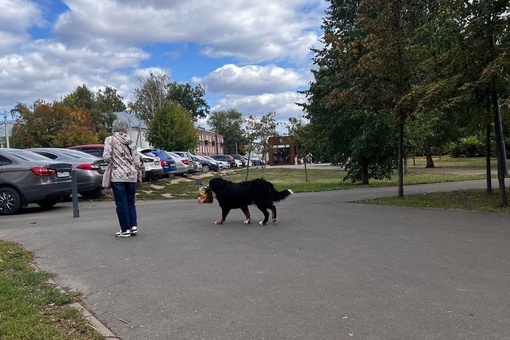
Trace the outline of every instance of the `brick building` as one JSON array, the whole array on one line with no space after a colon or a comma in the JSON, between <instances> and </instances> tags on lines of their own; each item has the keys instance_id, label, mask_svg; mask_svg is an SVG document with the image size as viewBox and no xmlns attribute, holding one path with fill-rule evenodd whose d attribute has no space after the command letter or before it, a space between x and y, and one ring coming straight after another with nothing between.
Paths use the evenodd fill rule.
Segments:
<instances>
[{"instance_id":1,"label":"brick building","mask_svg":"<svg viewBox=\"0 0 510 340\"><path fill-rule=\"evenodd\" d=\"M223 146L224 142L223 140L223 136L211 131L206 130L202 128L196 128L199 141L199 144L196 149L196 155L214 155L223 154Z\"/></svg>"}]
</instances>

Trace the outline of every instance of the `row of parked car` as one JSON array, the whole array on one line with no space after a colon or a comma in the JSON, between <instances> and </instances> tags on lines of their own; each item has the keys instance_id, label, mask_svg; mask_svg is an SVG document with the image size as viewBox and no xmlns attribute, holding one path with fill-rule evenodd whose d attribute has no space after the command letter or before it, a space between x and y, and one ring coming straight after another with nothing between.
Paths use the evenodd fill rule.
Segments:
<instances>
[{"instance_id":1,"label":"row of parked car","mask_svg":"<svg viewBox=\"0 0 510 340\"><path fill-rule=\"evenodd\" d=\"M82 197L93 198L101 195L103 174L108 164L102 160L104 145L97 144L84 146L75 146L68 148L38 148L22 149L0 148L0 215L15 214L30 203L35 203L44 208L49 208L71 195L71 180L72 170L76 170L77 191ZM139 149L144 166L144 181L179 175L185 176L189 173L208 171L216 171L226 168L231 168L244 165L244 158L237 159L230 155L204 156L199 156L183 151L177 151L171 152L159 149Z\"/></svg>"}]
</instances>

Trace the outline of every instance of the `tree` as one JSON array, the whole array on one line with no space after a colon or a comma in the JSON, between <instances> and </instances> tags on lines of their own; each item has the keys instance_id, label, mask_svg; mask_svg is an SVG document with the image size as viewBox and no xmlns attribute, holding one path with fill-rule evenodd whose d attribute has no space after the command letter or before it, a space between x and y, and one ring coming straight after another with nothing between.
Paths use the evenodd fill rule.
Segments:
<instances>
[{"instance_id":1,"label":"tree","mask_svg":"<svg viewBox=\"0 0 510 340\"><path fill-rule=\"evenodd\" d=\"M308 154L315 154L314 143L314 132L312 128L311 124L305 124L302 119L294 117L290 117L286 126L288 135L292 136L296 150L296 158L304 160L305 180L308 181L307 163L306 159Z\"/></svg>"},{"instance_id":2,"label":"tree","mask_svg":"<svg viewBox=\"0 0 510 340\"><path fill-rule=\"evenodd\" d=\"M278 125L275 112L270 112L262 116L260 119L259 119L252 115L245 119L245 135L251 146L255 141L258 141L259 148L262 154L262 159L267 159L267 155L269 151L270 146L269 141L269 137L276 136L276 129ZM265 166L263 164L262 169L263 174ZM248 179L248 171L246 177Z\"/></svg>"},{"instance_id":3,"label":"tree","mask_svg":"<svg viewBox=\"0 0 510 340\"><path fill-rule=\"evenodd\" d=\"M200 84L193 88L189 83L181 84L174 82L168 84L168 89L167 100L178 103L190 112L195 124L200 118L206 118L210 108L204 98L205 94L205 90Z\"/></svg>"},{"instance_id":4,"label":"tree","mask_svg":"<svg viewBox=\"0 0 510 340\"><path fill-rule=\"evenodd\" d=\"M14 125L11 138L13 147L21 148L40 147L67 147L72 145L94 143L98 143L98 136L93 130L90 112L85 107L78 107L72 108L60 102L47 103L40 101L36 101L32 110L19 104L17 108L19 116Z\"/></svg>"},{"instance_id":5,"label":"tree","mask_svg":"<svg viewBox=\"0 0 510 340\"><path fill-rule=\"evenodd\" d=\"M95 98L95 94L84 84L82 86L78 86L73 92L63 98L62 103L70 107L76 106L77 107L82 107L87 109L93 112L96 106Z\"/></svg>"},{"instance_id":6,"label":"tree","mask_svg":"<svg viewBox=\"0 0 510 340\"><path fill-rule=\"evenodd\" d=\"M89 111L91 116L93 130L97 133L99 140L104 140L104 138L110 134L112 122L117 118L113 113L115 112L124 111L126 107L122 100L122 97L118 95L116 89L106 86L104 90L100 90L96 93L88 89L86 85L82 85L77 87L74 91L65 97L62 102L67 106L73 109L76 108L83 108Z\"/></svg>"},{"instance_id":7,"label":"tree","mask_svg":"<svg viewBox=\"0 0 510 340\"><path fill-rule=\"evenodd\" d=\"M127 103L130 112L140 119L149 123L156 113L164 104L168 102L167 97L168 92L167 90L167 86L169 82L169 78L167 74L161 72L153 73L152 72L146 77L141 76L137 78L138 86L133 92L134 102Z\"/></svg>"},{"instance_id":8,"label":"tree","mask_svg":"<svg viewBox=\"0 0 510 340\"><path fill-rule=\"evenodd\" d=\"M373 76L359 65L361 60L370 51L363 43L366 33L361 30L357 21L359 14L361 1L342 0L332 1L323 24L324 35L322 39L325 47L321 50L315 50L314 62L319 68L312 71L316 80L310 84L309 90L303 92L307 95L307 103L301 104L310 122L310 129L316 142L315 155L339 163L347 165L350 170L346 179L367 183L371 177L382 178L392 175L393 169L389 165L394 164L395 149L388 146L388 142L395 142L395 138L391 135L395 130L391 128L379 135L369 133L389 122L386 111L380 110L373 100L377 93L376 89L371 88ZM377 138L376 146L384 147L384 151L374 157L371 149L365 146L370 145L369 137Z\"/></svg>"},{"instance_id":9,"label":"tree","mask_svg":"<svg viewBox=\"0 0 510 340\"><path fill-rule=\"evenodd\" d=\"M208 123L215 132L223 136L224 140L223 150L225 154L240 153L245 153L249 142L243 133L243 128L244 120L242 116L242 113L234 109L230 109L228 110L222 110L213 112L208 119Z\"/></svg>"},{"instance_id":10,"label":"tree","mask_svg":"<svg viewBox=\"0 0 510 340\"><path fill-rule=\"evenodd\" d=\"M147 139L154 147L169 150L193 150L197 147L198 141L195 129L189 112L178 103L163 103L148 124Z\"/></svg>"},{"instance_id":11,"label":"tree","mask_svg":"<svg viewBox=\"0 0 510 340\"><path fill-rule=\"evenodd\" d=\"M98 90L95 97L97 110L101 115L101 124L107 129L105 130L111 131L111 127L114 120L116 119L115 112L124 112L127 108L123 101L123 97L118 94L116 89L109 86L105 86L104 90Z\"/></svg>"}]
</instances>

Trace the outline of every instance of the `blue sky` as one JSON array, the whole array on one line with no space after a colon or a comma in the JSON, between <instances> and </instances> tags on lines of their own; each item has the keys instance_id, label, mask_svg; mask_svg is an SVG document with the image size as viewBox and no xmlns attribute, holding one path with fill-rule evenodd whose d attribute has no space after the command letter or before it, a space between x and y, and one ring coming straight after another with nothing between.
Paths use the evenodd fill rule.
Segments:
<instances>
[{"instance_id":1,"label":"blue sky","mask_svg":"<svg viewBox=\"0 0 510 340\"><path fill-rule=\"evenodd\" d=\"M133 90L140 84L136 80L150 72L165 72L172 81L202 85L206 90L206 98L212 111L235 108L244 114L258 116L274 111L278 120L284 122L290 117L302 116L302 110L294 103L305 101L297 91L308 87L311 80L312 55L310 48L320 46L320 26L329 2L325 0L214 0L193 0L181 1L159 0L37 0L0 0L0 112L10 111L18 101L30 105L37 99L49 101L58 100L83 84L95 91L107 86L114 87L127 103L132 99ZM207 122L202 120L201 125L207 128Z\"/></svg>"}]
</instances>

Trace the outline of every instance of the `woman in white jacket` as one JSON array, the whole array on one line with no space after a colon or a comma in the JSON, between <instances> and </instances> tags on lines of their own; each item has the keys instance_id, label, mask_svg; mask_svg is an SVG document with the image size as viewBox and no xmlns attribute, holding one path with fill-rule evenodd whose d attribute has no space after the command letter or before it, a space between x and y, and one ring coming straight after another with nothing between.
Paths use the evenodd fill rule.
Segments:
<instances>
[{"instance_id":1,"label":"woman in white jacket","mask_svg":"<svg viewBox=\"0 0 510 340\"><path fill-rule=\"evenodd\" d=\"M127 133L129 128L128 122L121 120L115 120L112 125L112 136L106 137L104 144L103 160L111 162L112 167L111 176L111 186L116 206L116 211L120 226L120 231L116 233L116 237L129 237L137 234L137 214L135 202L135 197L137 184L141 183L141 174L140 170L142 166L139 154L133 141Z\"/></svg>"}]
</instances>

